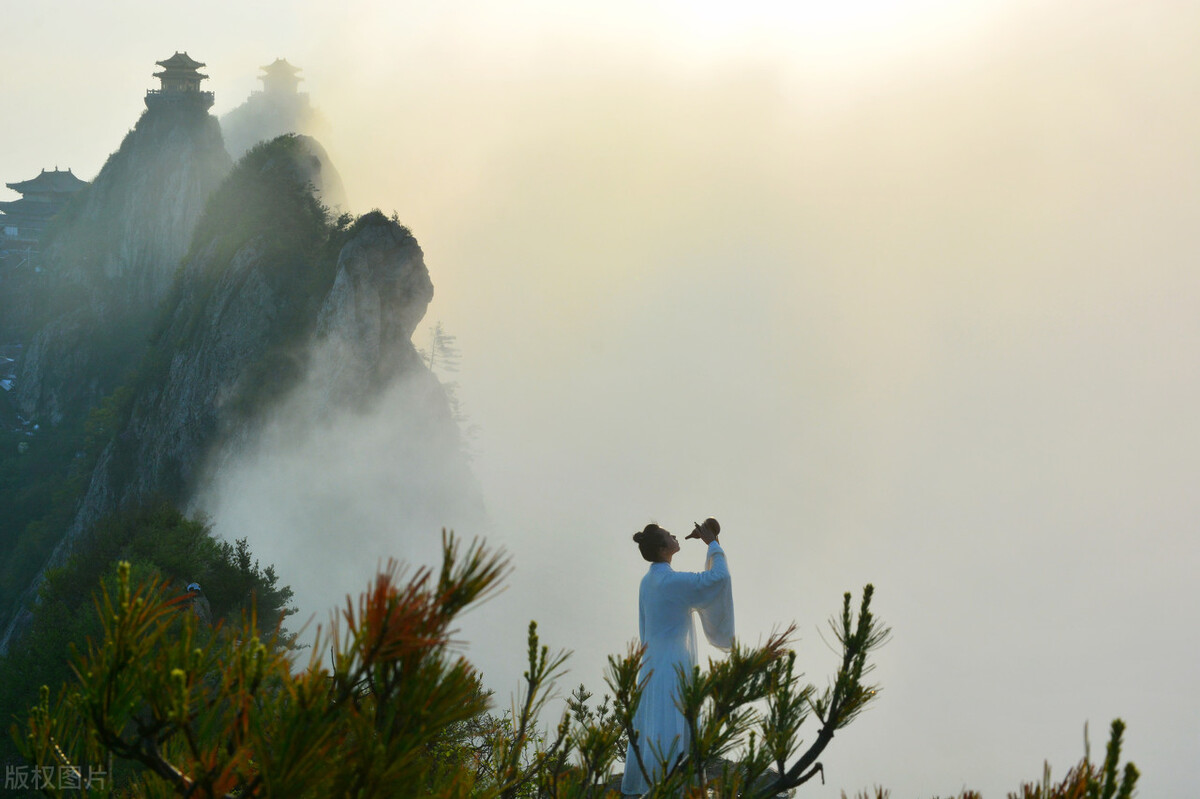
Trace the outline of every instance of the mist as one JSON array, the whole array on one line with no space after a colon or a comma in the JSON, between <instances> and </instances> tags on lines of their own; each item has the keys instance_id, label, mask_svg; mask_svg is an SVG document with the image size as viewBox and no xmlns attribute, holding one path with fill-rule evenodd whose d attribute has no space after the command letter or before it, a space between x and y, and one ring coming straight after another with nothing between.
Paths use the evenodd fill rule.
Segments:
<instances>
[{"instance_id":1,"label":"mist","mask_svg":"<svg viewBox=\"0 0 1200 799\"><path fill-rule=\"evenodd\" d=\"M304 618L363 588L381 556L435 563L443 524L507 550L515 567L506 592L466 616L460 638L504 707L521 674L525 625L537 618L545 644L574 650L564 690L581 681L600 694L603 659L636 637L636 587L645 569L629 536L651 519L678 533L710 514L721 520L743 640L798 622L798 662L819 686L835 665L823 628L845 592L876 584L876 611L895 631L874 672L883 696L823 756L829 785L805 787L800 795L823 799L880 783L898 796L936 796L971 787L995 798L1040 775L1046 759L1059 777L1082 755L1084 722L1098 751L1112 717L1127 721L1126 756L1142 770L1142 795L1186 796L1200 749L1200 716L1191 679L1200 660L1200 608L1187 589L1200 564L1195 479L1200 472L1200 273L1196 272L1200 63L1192 40L1200 12L1169 3L1093 3L1086 17L1068 3L982 3L952 17L935 3L854 6L888 25L812 16L775 21L765 5L723 21L662 2L637 13L621 2L578 16L534 4L453 3L433 11L351 2L337 12L309 2L276 17L222 3L194 24L159 16L111 26L123 49L66 40L105 61L101 88L39 78L46 98L88 93L75 110L0 132L8 182L78 157L76 174L89 178L134 118L153 63L178 48L207 63L219 115L244 100L259 66L281 55L304 70L304 87L329 124L328 148L354 210L395 209L421 242L437 294L424 323L442 322L464 351L458 396L480 433L474 468L487 506L487 521L422 519L408 526L396 493L413 475L395 464L396 400L297 432L287 416L217 478L222 487L203 508L226 537L249 537L255 554L296 588ZM675 567L701 569L703 548L687 541ZM0 90L11 109L33 93L16 81ZM60 136L72 118L89 136ZM15 48L11 58L55 60Z\"/></svg>"},{"instance_id":2,"label":"mist","mask_svg":"<svg viewBox=\"0 0 1200 799\"><path fill-rule=\"evenodd\" d=\"M336 334L320 338L312 345L305 379L274 407L266 422L216 447L205 465L203 482L189 510L207 517L217 532L230 541L245 537L264 567L273 564L283 582L293 587L296 615L286 624L304 646L315 644L319 626L328 631L329 612L344 608L346 595L356 596L376 572L394 558L412 567L439 564L443 552L439 530L470 529L478 535L484 515L477 483L457 454L460 443L441 386L432 378L405 371L375 395L359 390L374 366L361 361L363 347Z\"/></svg>"}]
</instances>

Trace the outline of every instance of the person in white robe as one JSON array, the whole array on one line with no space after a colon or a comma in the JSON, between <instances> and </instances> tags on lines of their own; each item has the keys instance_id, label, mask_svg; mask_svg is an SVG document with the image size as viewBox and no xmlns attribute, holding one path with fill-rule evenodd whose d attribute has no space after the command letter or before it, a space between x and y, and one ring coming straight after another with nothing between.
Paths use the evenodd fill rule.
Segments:
<instances>
[{"instance_id":1,"label":"person in white robe","mask_svg":"<svg viewBox=\"0 0 1200 799\"><path fill-rule=\"evenodd\" d=\"M706 638L713 646L726 651L733 643L734 621L731 580L725 554L716 538L721 526L711 518L687 537L698 538L708 545L706 568L700 572L674 572L670 559L681 549L677 537L653 523L634 536L644 558L652 563L639 588L639 638L645 649L640 677L645 685L634 721L642 763L641 767L631 744L627 752L621 790L623 794L638 796L650 789L642 765L653 782L686 751L690 742L684 718L677 704L679 694L678 667L690 674L697 661L697 642L692 613L699 615Z\"/></svg>"}]
</instances>

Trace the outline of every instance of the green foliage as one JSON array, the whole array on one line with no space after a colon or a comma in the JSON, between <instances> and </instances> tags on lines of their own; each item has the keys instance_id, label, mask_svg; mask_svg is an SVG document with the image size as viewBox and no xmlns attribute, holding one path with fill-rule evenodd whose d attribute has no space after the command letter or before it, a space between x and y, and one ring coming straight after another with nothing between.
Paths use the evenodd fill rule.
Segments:
<instances>
[{"instance_id":1,"label":"green foliage","mask_svg":"<svg viewBox=\"0 0 1200 799\"><path fill-rule=\"evenodd\" d=\"M1119 717L1111 723L1109 739L1103 764L1092 764L1090 754L1090 747L1085 726L1085 757L1069 771L1061 782L1055 784L1051 780L1049 763L1045 765L1043 778L1040 783L1025 783L1017 792L1009 794L1009 799L1129 799L1133 796L1140 773L1133 763L1126 763L1123 769L1119 767L1125 724Z\"/></svg>"},{"instance_id":2,"label":"green foliage","mask_svg":"<svg viewBox=\"0 0 1200 799\"><path fill-rule=\"evenodd\" d=\"M0 506L6 510L0 524L0 621L6 621L8 611L53 549L73 516L77 502L83 491L97 451L90 443L89 420L82 423L67 422L57 427L44 427L31 436L19 431L0 433Z\"/></svg>"},{"instance_id":3,"label":"green foliage","mask_svg":"<svg viewBox=\"0 0 1200 799\"><path fill-rule=\"evenodd\" d=\"M105 767L111 757L142 767L139 778L126 777L121 788L130 796L410 796L563 799L614 795L612 771L623 753L643 761L631 723L640 699L640 649L610 659L606 680L614 695L592 710L585 686L573 692L566 712L552 733L540 731L536 723L566 662L566 652L550 653L531 622L527 644L527 667L512 716L491 716L476 671L451 649L451 626L457 615L497 590L508 561L477 544L462 550L452 535L445 537L442 569L420 569L404 584L395 562L378 575L356 604L347 601L304 669L296 669L285 652L269 645L252 622L203 637L192 614L178 612L178 598L152 579L137 581L137 568L126 561L103 591L99 607L102 632L77 660L75 681L62 689L53 703L46 692L14 737L33 764L68 764L82 772ZM791 628L758 647L735 646L729 657L683 675L681 709L693 733L691 746L650 792L651 797L717 795L770 796L813 775L811 767L768 773L769 763L790 758L799 714L791 710L814 692L797 684L787 648ZM864 653L887 636L870 614L866 597L827 703L823 725L838 727L866 702L858 679L868 670ZM749 756L738 763L720 758L743 745L750 734ZM811 746L796 762L820 752L828 741ZM751 706L765 698L774 709L762 714ZM755 736L774 743L755 748Z\"/></svg>"},{"instance_id":4,"label":"green foliage","mask_svg":"<svg viewBox=\"0 0 1200 799\"><path fill-rule=\"evenodd\" d=\"M167 593L178 597L186 584L194 580L202 585L214 619L237 618L256 609L256 630L259 637L267 638L290 613L291 588L279 585L273 567L261 568L242 539L234 543L216 540L204 523L188 519L165 502L118 514L103 520L81 544L65 566L47 573L29 632L0 662L0 718L5 726L37 700L39 685L60 683L71 677L70 651L84 649L87 639L99 640L105 632L93 610L93 597L103 589L115 590L118 561L130 561L134 579L168 584ZM291 637L281 631L278 640L289 645ZM0 746L0 755L13 756L8 746Z\"/></svg>"},{"instance_id":5,"label":"green foliage","mask_svg":"<svg viewBox=\"0 0 1200 799\"><path fill-rule=\"evenodd\" d=\"M255 362L247 367L240 384L244 389L229 402L232 413L251 419L265 403L287 391L304 372L300 343L312 330L318 310L336 274L336 256L351 229L346 215L331 223L328 210L316 198L303 166L309 157L301 139L291 134L252 147L210 198L193 235L192 245L162 311L139 382L138 391L163 382L174 354L194 344L202 321L212 313L211 302L223 281L248 277L235 266L239 258L253 258L260 266L254 276L268 285L275 304L260 309L270 322L270 336Z\"/></svg>"},{"instance_id":6,"label":"green foliage","mask_svg":"<svg viewBox=\"0 0 1200 799\"><path fill-rule=\"evenodd\" d=\"M624 754L627 768L644 768L652 754L641 752L632 723L642 692L640 648L610 658L605 679L612 693L593 709L585 686L573 690L557 728L543 732L535 724L568 657L541 644L534 622L529 627L526 670L512 715L492 716L477 673L451 646L452 626L457 615L497 591L508 562L477 543L466 548L444 535L441 570L419 569L405 583L402 569L392 561L355 603L348 600L301 669L249 618L205 636L192 613L181 612L180 598L126 561L102 591L99 607L101 634L76 661L76 679L52 700L47 690L13 734L28 761L117 777L120 796L454 797L483 799L617 799L620 790L612 773ZM773 635L761 647L734 646L728 657L681 675L680 709L691 732L690 743L646 797L775 797L824 772L817 758L833 737L876 699L878 690L862 682L871 665L869 654L889 637L869 608L873 592L868 585L855 616L848 595L832 625L842 648L837 672L824 692L801 682L788 644L794 629ZM1118 777L1123 723L1116 721L1103 765L1081 762L1061 784L1029 784L1009 799L1131 799L1138 774L1130 763ZM811 714L819 723L814 742L801 752L797 731ZM121 762L136 764L142 772L122 771ZM877 787L873 799L887 799L888 791ZM980 799L967 790L958 799Z\"/></svg>"},{"instance_id":7,"label":"green foliage","mask_svg":"<svg viewBox=\"0 0 1200 799\"><path fill-rule=\"evenodd\" d=\"M328 226L327 209L318 202L301 164L309 157L300 138L287 135L256 145L240 160L227 178L210 197L194 232L189 261L204 251L206 262L222 267L252 238L263 237L265 246L282 251L292 250L307 244L311 245L323 238Z\"/></svg>"},{"instance_id":8,"label":"green foliage","mask_svg":"<svg viewBox=\"0 0 1200 799\"><path fill-rule=\"evenodd\" d=\"M128 386L121 386L102 400L98 406L90 412L84 424L84 451L94 459L124 425L127 419L132 399L132 389Z\"/></svg>"},{"instance_id":9,"label":"green foliage","mask_svg":"<svg viewBox=\"0 0 1200 799\"><path fill-rule=\"evenodd\" d=\"M15 736L25 756L36 764L69 763L85 771L93 766L103 768L109 754L145 767L142 778L125 786L131 796L384 796L421 794L425 785L436 795L463 796L470 787L469 775L458 769L439 771L427 753L445 729L479 715L486 707L474 670L450 649L451 623L457 614L492 594L507 566L504 560L474 545L464 552L450 536L444 540L445 566L439 574L422 568L405 585L395 562L377 576L356 605L348 601L305 668L294 672L290 657L261 638L251 619L202 640L194 615L177 611L179 601L154 583L135 584L127 561L120 566L115 592L105 592L99 607L104 633L77 661L77 680L50 703L48 693ZM333 648L328 668L322 660L326 642Z\"/></svg>"},{"instance_id":10,"label":"green foliage","mask_svg":"<svg viewBox=\"0 0 1200 799\"><path fill-rule=\"evenodd\" d=\"M1090 757L1090 747L1085 726L1085 754L1082 760L1070 769L1062 781L1052 782L1049 762L1045 764L1041 781L1024 783L1017 791L1008 793L1008 799L1132 799L1140 773L1134 764L1127 762L1118 777L1120 754L1125 726L1121 719L1115 719L1111 725L1104 764L1092 764ZM855 795L855 799L890 799L890 791L878 785L873 792L861 791ZM981 793L965 788L961 793L950 799L982 799ZM841 793L842 799L847 799L846 792Z\"/></svg>"},{"instance_id":11,"label":"green foliage","mask_svg":"<svg viewBox=\"0 0 1200 799\"><path fill-rule=\"evenodd\" d=\"M832 740L835 731L846 726L879 695L876 687L864 684L863 677L871 671L870 654L887 641L891 630L880 624L869 609L874 587L865 587L857 621L851 611L850 594L846 594L841 618L830 621L842 649L839 668L830 687L817 699L815 686L802 684L794 669L795 654L787 647L795 628L773 635L763 646L751 648L736 643L726 659L710 662L707 674L697 667L691 675L681 673L680 706L690 733L689 748L674 762L658 761L657 769L663 776L649 796L671 796L696 788L765 799L800 786L824 771L818 758ZM630 741L625 768L639 768L648 776L656 753L644 751L633 725L640 688L638 680L641 653L634 651L621 660L610 659L608 682L615 695L617 720ZM812 713L821 724L811 745L799 753L799 730ZM744 747L744 753L737 763L727 760ZM714 780L712 765L726 763ZM755 704L765 702L766 712L760 712Z\"/></svg>"},{"instance_id":12,"label":"green foliage","mask_svg":"<svg viewBox=\"0 0 1200 799\"><path fill-rule=\"evenodd\" d=\"M99 454L118 431L128 413L130 392L119 388L85 416L69 416L58 426L45 425L35 432L22 430L0 432L0 507L6 511L0 521L0 625L7 623L10 611L55 547L73 518Z\"/></svg>"}]
</instances>

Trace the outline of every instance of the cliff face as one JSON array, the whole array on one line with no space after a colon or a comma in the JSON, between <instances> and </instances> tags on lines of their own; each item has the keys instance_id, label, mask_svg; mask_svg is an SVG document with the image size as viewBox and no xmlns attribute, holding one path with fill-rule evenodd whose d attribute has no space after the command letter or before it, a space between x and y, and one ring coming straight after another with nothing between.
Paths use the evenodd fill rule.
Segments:
<instances>
[{"instance_id":1,"label":"cliff face","mask_svg":"<svg viewBox=\"0 0 1200 799\"><path fill-rule=\"evenodd\" d=\"M74 528L77 532L117 506L159 495L187 504L209 455L219 460L221 448L234 450L253 434L261 419L301 384L306 385L313 413L365 406L402 373L427 372L410 340L434 293L420 247L408 231L375 211L343 230L330 227L309 188L308 147L299 137L284 137L251 152L213 198L213 206L197 228L197 236L164 312L165 321L140 369L126 428L109 446L109 469L98 469Z\"/></svg>"},{"instance_id":2,"label":"cliff face","mask_svg":"<svg viewBox=\"0 0 1200 799\"><path fill-rule=\"evenodd\" d=\"M423 253L410 233L377 211L360 219L358 232L342 248L338 256L336 275L318 315L316 334L325 347L337 342L340 348L339 357L324 371L331 401L351 386L371 387L371 393L390 382L404 369L427 372L410 341L433 296L433 286L423 260Z\"/></svg>"},{"instance_id":3,"label":"cliff face","mask_svg":"<svg viewBox=\"0 0 1200 799\"><path fill-rule=\"evenodd\" d=\"M313 267L302 262L282 263L264 236L253 236L224 263L211 263L212 253L201 250L194 272L181 286L178 299L146 372L162 378L146 380L133 398L128 423L103 453L67 541L116 508L160 495L188 505L204 477L244 448L281 403L303 385L305 410L293 421L298 433L330 412L367 407L401 375L416 375L434 398L420 425L441 429L447 443L457 441L458 430L447 411L439 414L437 399L445 407L445 396L414 350L410 337L432 298L433 288L419 247L409 233L377 213L358 222L357 229L331 260L333 279L324 297L298 297L287 283ZM316 320L300 315L316 306Z\"/></svg>"},{"instance_id":4,"label":"cliff face","mask_svg":"<svg viewBox=\"0 0 1200 799\"><path fill-rule=\"evenodd\" d=\"M35 305L36 324L29 336L16 378L15 402L24 416L53 424L92 405L121 381L141 352L157 308L170 286L209 196L232 167L216 119L200 108L181 106L146 111L88 188L55 220L44 244L40 277L31 297L21 298Z\"/></svg>"},{"instance_id":5,"label":"cliff face","mask_svg":"<svg viewBox=\"0 0 1200 799\"><path fill-rule=\"evenodd\" d=\"M419 245L409 231L376 211L343 228L332 224L309 188L307 147L296 137L284 137L251 151L213 195L207 210L195 227L194 240L159 311L159 321L133 379L120 390L113 435L101 451L72 524L48 564L60 564L93 523L117 509L162 497L184 506L206 511L204 489L219 483L225 467L278 441L297 442L340 415L376 412L381 402L393 403L382 412L403 419L403 444L394 447L394 457L425 465L406 491L413 516L446 524L452 507L482 509L479 492L461 450L459 432L440 384L423 363L410 340L434 293ZM0 642L1 652L23 624L19 613Z\"/></svg>"},{"instance_id":6,"label":"cliff face","mask_svg":"<svg viewBox=\"0 0 1200 799\"><path fill-rule=\"evenodd\" d=\"M307 94L292 91L266 90L252 93L245 102L221 117L220 122L228 152L239 159L255 145L285 135L295 135L305 142L316 165L311 179L320 200L331 208L339 209L347 206L344 186L328 155L317 140L328 139L328 126L322 116L311 104Z\"/></svg>"},{"instance_id":7,"label":"cliff face","mask_svg":"<svg viewBox=\"0 0 1200 799\"><path fill-rule=\"evenodd\" d=\"M118 293L132 304L155 304L163 298L174 277L175 269L190 244L191 235L209 197L232 168L216 118L200 108L182 105L146 111L107 161L88 190L64 215L62 222L46 248L46 258L54 274L70 282L109 294Z\"/></svg>"}]
</instances>

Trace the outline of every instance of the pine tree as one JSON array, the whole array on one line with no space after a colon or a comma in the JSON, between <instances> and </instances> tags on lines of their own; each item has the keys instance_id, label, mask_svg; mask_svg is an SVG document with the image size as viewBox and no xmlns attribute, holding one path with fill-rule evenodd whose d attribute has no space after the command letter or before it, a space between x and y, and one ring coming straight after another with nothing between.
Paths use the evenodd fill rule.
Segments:
<instances>
[{"instance_id":1,"label":"pine tree","mask_svg":"<svg viewBox=\"0 0 1200 799\"><path fill-rule=\"evenodd\" d=\"M610 657L604 680L612 693L592 710L587 687L576 688L557 727L543 731L537 722L567 661L567 652L550 653L531 621L527 639L527 666L512 716L493 716L478 673L451 645L457 615L495 593L509 570L508 560L477 542L465 548L451 534L444 535L441 569L419 569L403 582L401 567L393 561L373 579L356 604L348 599L302 669L258 630L252 613L241 624L202 629L177 596L153 582L135 583L128 562L120 566L114 592L103 591L98 603L103 633L75 662L76 677L52 700L48 688L14 736L32 767L55 771L60 781L39 787L43 795L110 795L115 761L133 764L141 771L118 786L124 796L255 797L477 797L481 799L618 799L617 766L645 768L649 754L641 750L632 722L642 695L640 648ZM837 731L856 720L879 696L878 687L867 683L872 654L890 635L870 609L874 591L867 585L856 610L849 593L831 625L841 649L836 673L823 691L798 679L790 627L755 647L736 643L727 657L680 676L680 708L692 734L688 749L673 763L661 764L663 776L646 797L777 797L825 773L819 758ZM1130 799L1139 773L1130 763L1118 779L1122 724L1117 720L1103 765L1080 764L1062 785L1026 785L1016 799ZM797 733L810 716L818 724L812 743L802 749Z\"/></svg>"},{"instance_id":2,"label":"pine tree","mask_svg":"<svg viewBox=\"0 0 1200 799\"><path fill-rule=\"evenodd\" d=\"M429 331L428 346L417 350L427 367L437 377L445 392L452 416L460 429L463 454L470 460L476 455L479 430L478 425L472 423L465 410L459 394L460 384L450 377L460 371L462 354L457 342L457 337L446 332L442 322L438 321Z\"/></svg>"}]
</instances>

